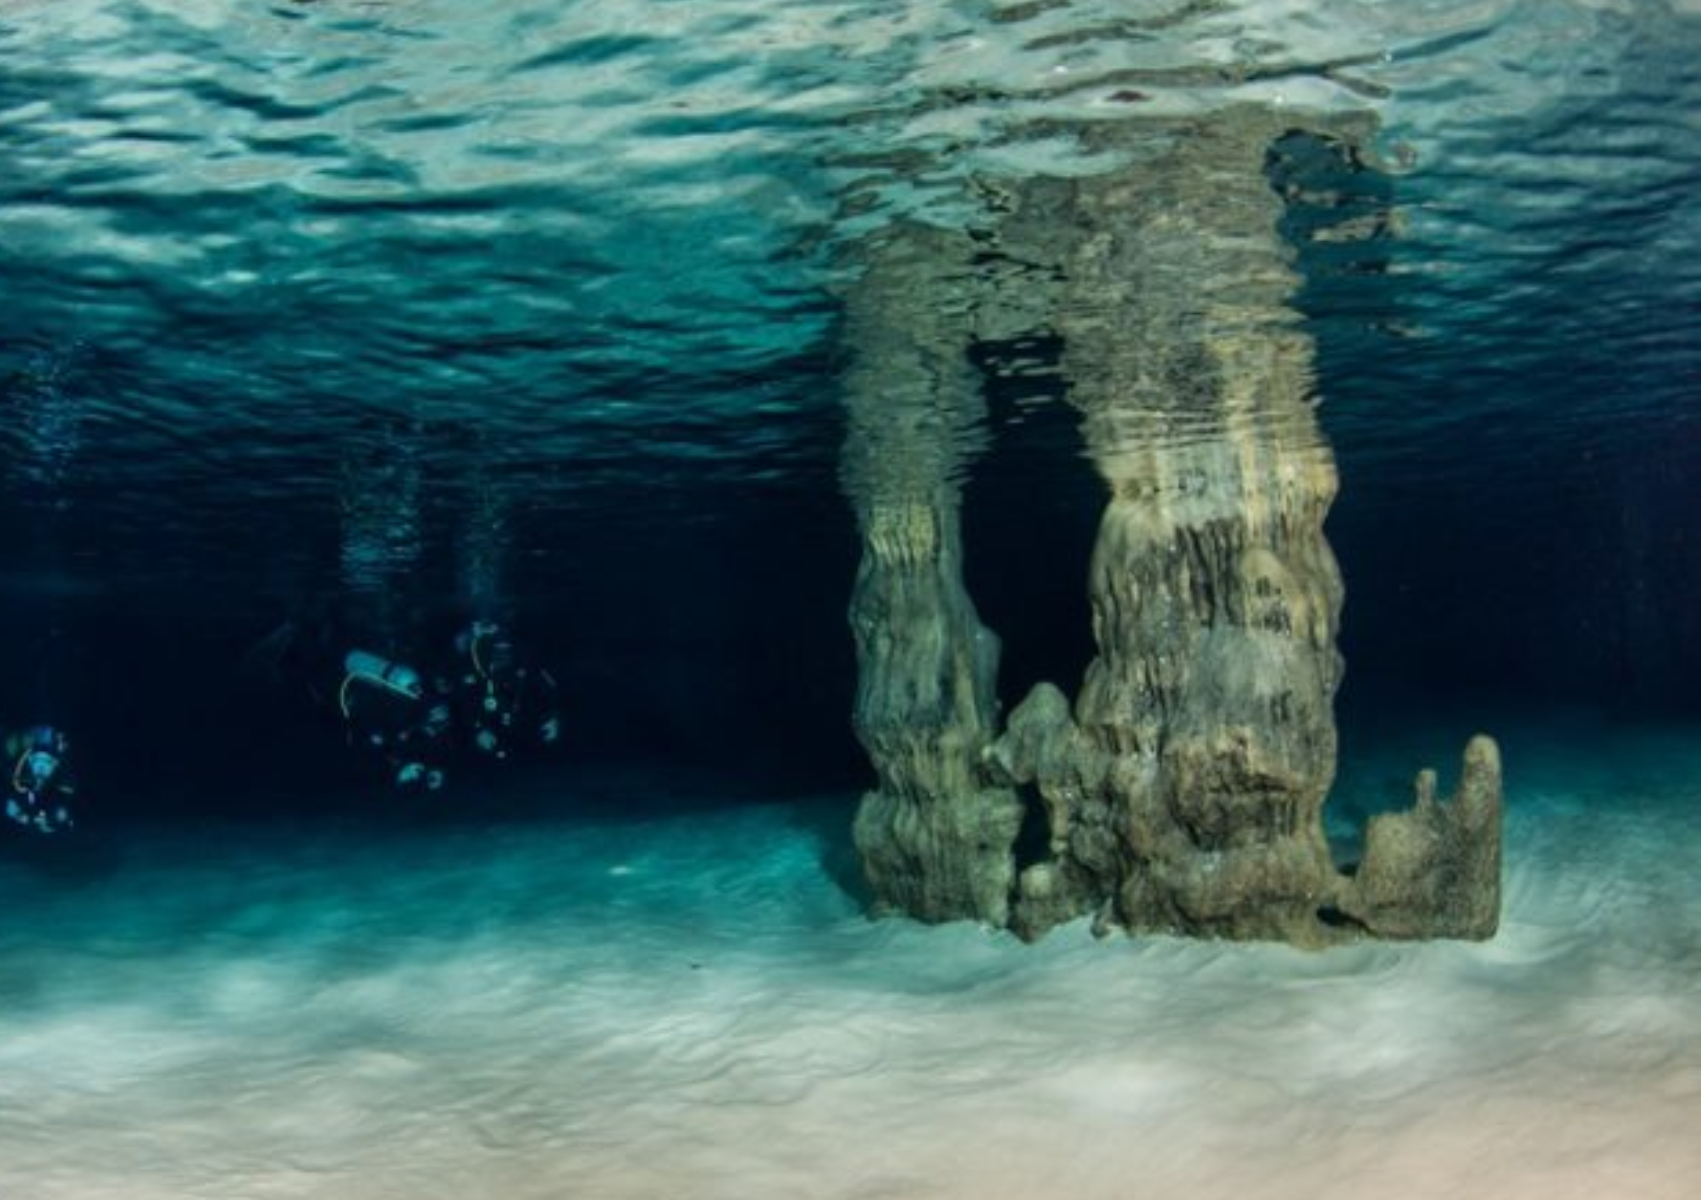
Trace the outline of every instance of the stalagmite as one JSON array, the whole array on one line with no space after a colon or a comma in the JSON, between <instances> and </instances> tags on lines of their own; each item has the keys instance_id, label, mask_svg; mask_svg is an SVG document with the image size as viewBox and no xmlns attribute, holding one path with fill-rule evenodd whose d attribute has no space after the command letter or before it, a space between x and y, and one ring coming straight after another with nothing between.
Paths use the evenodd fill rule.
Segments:
<instances>
[{"instance_id":1,"label":"stalagmite","mask_svg":"<svg viewBox=\"0 0 1701 1200\"><path fill-rule=\"evenodd\" d=\"M1063 345L1061 368L1090 459L1108 492L1087 581L1097 651L1075 699L1042 682L995 728L995 650L962 585L957 480L980 408L963 353L974 304L958 239L908 230L881 245L851 300L847 485L858 506L866 548L852 609L862 668L856 719L881 780L858 814L857 841L879 902L929 920L971 915L1029 936L1090 913L1096 928L1280 940L1313 947L1354 935L1485 937L1493 932L1499 900L1499 764L1491 741L1473 741L1459 799L1437 805L1431 780L1414 813L1373 824L1363 865L1351 879L1333 866L1320 815L1337 762L1333 699L1342 671L1336 641L1344 588L1322 525L1338 485L1334 462L1313 417L1312 343L1290 301L1299 284L1279 228L1283 202L1265 174L1271 145L1292 127L1288 116L1246 107L1168 130L1134 166L1106 176L1006 186L995 236L981 250L1047 279L1045 323ZM1017 873L1013 850L1025 803L1042 808L1045 853ZM1008 305L1008 265L979 283L985 307Z\"/></svg>"},{"instance_id":2,"label":"stalagmite","mask_svg":"<svg viewBox=\"0 0 1701 1200\"><path fill-rule=\"evenodd\" d=\"M930 921L969 918L1005 925L1014 878L1013 849L1022 809L1014 790L988 783L982 750L995 732L997 638L981 624L962 580L960 489L964 469L982 435L983 401L967 355L970 297L950 289L948 281L966 279L969 248L963 238L907 225L887 232L847 301L846 336L852 357L845 379L849 427L844 454L845 484L856 510L864 547L849 610L860 664L855 727L876 769L879 785L862 800L854 835L876 903Z\"/></svg>"},{"instance_id":3,"label":"stalagmite","mask_svg":"<svg viewBox=\"0 0 1701 1200\"><path fill-rule=\"evenodd\" d=\"M1202 123L1140 170L1075 183L1059 263L1066 282L1053 320L1065 343L1063 369L1090 454L1109 490L1088 582L1098 651L1069 721L1044 689L1020 706L994 756L1012 782L1036 784L1052 828L1050 859L1027 869L1019 884L1015 927L1029 937L1084 910L1128 929L1318 942L1328 934L1316 916L1334 878L1319 815L1336 759L1331 699L1341 671L1334 641L1342 586L1321 528L1337 479L1312 417L1309 345L1286 302L1296 283L1276 228L1281 205L1262 172L1273 128L1253 113ZM1014 222L1011 236L1041 240ZM1024 740L1046 751L1023 753Z\"/></svg>"},{"instance_id":4,"label":"stalagmite","mask_svg":"<svg viewBox=\"0 0 1701 1200\"><path fill-rule=\"evenodd\" d=\"M1501 859L1502 783L1499 749L1490 738L1477 736L1466 746L1461 779L1455 796L1446 802L1436 800L1436 774L1428 769L1420 773L1415 784L1416 802L1410 811L1377 815L1368 824L1363 862L1340 893L1339 912L1377 936L1393 938L1448 937L1482 939L1493 936L1498 926Z\"/></svg>"}]
</instances>

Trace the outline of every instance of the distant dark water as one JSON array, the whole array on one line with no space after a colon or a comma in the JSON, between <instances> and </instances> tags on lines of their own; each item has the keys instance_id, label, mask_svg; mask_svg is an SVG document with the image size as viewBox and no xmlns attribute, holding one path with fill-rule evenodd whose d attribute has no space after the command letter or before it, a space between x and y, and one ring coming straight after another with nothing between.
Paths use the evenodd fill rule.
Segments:
<instances>
[{"instance_id":1,"label":"distant dark water","mask_svg":"<svg viewBox=\"0 0 1701 1200\"><path fill-rule=\"evenodd\" d=\"M1701 30L1694 15L1651 2L1617 13L1582 4L1345 6L1339 29L1250 7L1160 20L1168 5L875 12L857 6L485 4L475 20L442 5L73 2L0 12L0 623L0 725L50 717L78 730L94 789L120 805L253 807L346 788L355 777L333 721L241 669L251 647L288 617L326 618L378 642L440 644L473 604L499 606L562 679L571 763L637 760L716 769L760 787L855 786L864 769L848 728L853 666L844 615L857 542L839 487L835 264L865 230L905 214L952 223L982 174L1087 170L1073 132L1117 111L1105 97L1134 86L1179 109L1241 99L1379 111L1382 163L1308 165L1288 228L1306 284L1296 301L1317 341L1320 412L1343 478L1329 528L1346 577L1344 725L1408 705L1607 704L1628 712L1701 713L1701 130ZM1072 684L1091 652L1081 588L1100 496L1054 385L999 375L1000 347L984 347L991 439L967 487L970 586L1004 639L1006 697L1047 676ZM1369 237L1329 238L1343 216L1381 225Z\"/></svg>"}]
</instances>

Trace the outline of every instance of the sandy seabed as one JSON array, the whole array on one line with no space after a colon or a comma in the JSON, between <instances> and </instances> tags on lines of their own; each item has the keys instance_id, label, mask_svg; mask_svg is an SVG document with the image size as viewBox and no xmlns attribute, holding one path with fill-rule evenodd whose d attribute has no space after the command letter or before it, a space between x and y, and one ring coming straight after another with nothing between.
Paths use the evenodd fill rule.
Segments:
<instances>
[{"instance_id":1,"label":"sandy seabed","mask_svg":"<svg viewBox=\"0 0 1701 1200\"><path fill-rule=\"evenodd\" d=\"M46 863L9 844L0 874L0 1196L22 1200L453 1197L457 1200L807 1200L1478 1197L1500 1200L1694 1200L1701 1182L1701 729L1662 728L1508 740L1507 898L1501 934L1489 944L1363 944L1325 953L1157 938L1096 940L1078 923L1031 947L975 927L868 921L838 883L851 797L733 809L605 803L563 820L447 825L373 837L372 828L213 829L136 834L94 867ZM595 785L634 798L649 784L636 776Z\"/></svg>"}]
</instances>

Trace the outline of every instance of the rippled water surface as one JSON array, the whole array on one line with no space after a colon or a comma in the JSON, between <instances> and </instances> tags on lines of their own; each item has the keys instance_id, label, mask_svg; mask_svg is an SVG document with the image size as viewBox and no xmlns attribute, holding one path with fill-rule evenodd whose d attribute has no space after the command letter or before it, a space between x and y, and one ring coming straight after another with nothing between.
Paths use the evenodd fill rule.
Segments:
<instances>
[{"instance_id":1,"label":"rippled water surface","mask_svg":"<svg viewBox=\"0 0 1701 1200\"><path fill-rule=\"evenodd\" d=\"M1317 398L1345 483L1331 528L1354 596L1346 631L1413 672L1438 655L1404 652L1418 623L1440 630L1440 658L1473 656L1470 580L1586 659L1597 688L1621 659L1701 661L1690 591L1701 573L1687 522L1701 461L1697 421L1701 15L1692 3L1427 0L1421 3L1020 3L442 2L8 1L0 8L0 351L7 601L37 641L146 609L222 621L233 644L312 598L376 612L500 594L598 628L631 605L633 579L657 580L723 616L763 602L819 612L809 646L834 644L851 551L838 479L841 293L869 236L901 219L978 231L1013 182L1131 169L1202 115L1243 106L1364 121L1359 145L1271 164L1303 286L1296 301L1318 350ZM1080 444L1039 328L980 351L997 380L969 486L987 515L970 568L1015 581L1022 538L1079 546L1096 506L1092 478L1063 478ZM673 639L760 659L761 635L729 633L719 614ZM1543 667L1504 659L1513 630L1490 630L1498 678ZM1596 593L1576 612L1555 597L1579 577ZM64 671L17 650L13 677ZM790 571L767 571L772 546L789 546Z\"/></svg>"}]
</instances>

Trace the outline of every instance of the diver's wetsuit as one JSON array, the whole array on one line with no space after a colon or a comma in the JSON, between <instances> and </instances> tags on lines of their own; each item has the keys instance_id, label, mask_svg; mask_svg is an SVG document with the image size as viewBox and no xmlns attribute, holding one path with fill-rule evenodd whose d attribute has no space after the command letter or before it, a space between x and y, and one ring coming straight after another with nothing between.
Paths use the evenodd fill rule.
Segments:
<instances>
[{"instance_id":1,"label":"diver's wetsuit","mask_svg":"<svg viewBox=\"0 0 1701 1200\"><path fill-rule=\"evenodd\" d=\"M440 683L426 684L410 669L361 651L352 651L345 660L343 680L338 692L338 704L348 728L350 744L379 752L389 767L392 782L403 787L421 786L434 791L444 783L443 761L452 717L445 689Z\"/></svg>"},{"instance_id":2,"label":"diver's wetsuit","mask_svg":"<svg viewBox=\"0 0 1701 1200\"><path fill-rule=\"evenodd\" d=\"M456 716L461 735L477 754L504 760L516 751L556 743L560 733L556 683L548 671L529 663L520 655L505 630L494 622L476 621L456 641L458 660L455 687Z\"/></svg>"},{"instance_id":3,"label":"diver's wetsuit","mask_svg":"<svg viewBox=\"0 0 1701 1200\"><path fill-rule=\"evenodd\" d=\"M70 743L63 733L49 726L39 726L4 737L7 766L5 816L12 821L42 833L64 832L74 827L75 821L70 805L76 791L75 780L67 759Z\"/></svg>"}]
</instances>

